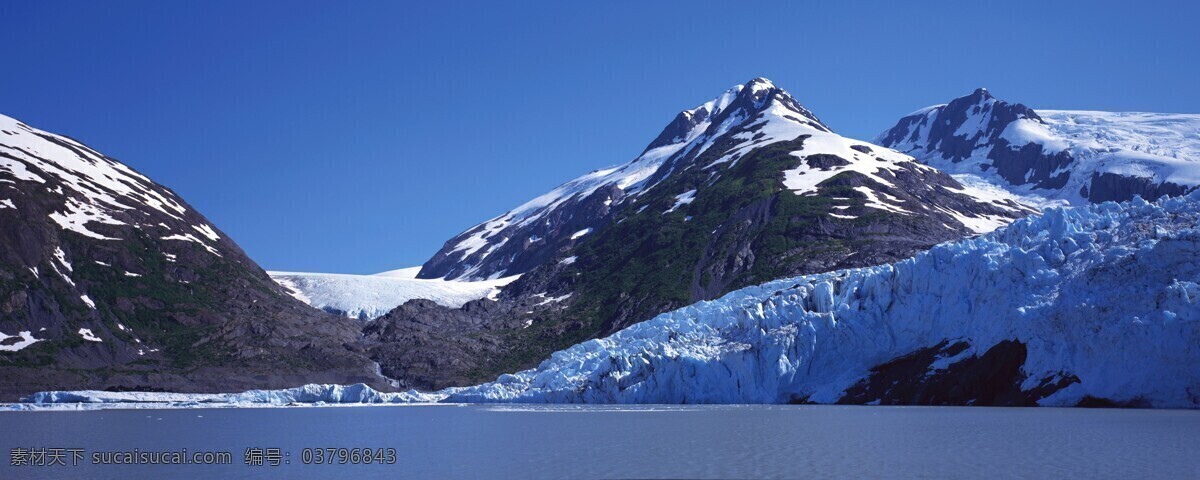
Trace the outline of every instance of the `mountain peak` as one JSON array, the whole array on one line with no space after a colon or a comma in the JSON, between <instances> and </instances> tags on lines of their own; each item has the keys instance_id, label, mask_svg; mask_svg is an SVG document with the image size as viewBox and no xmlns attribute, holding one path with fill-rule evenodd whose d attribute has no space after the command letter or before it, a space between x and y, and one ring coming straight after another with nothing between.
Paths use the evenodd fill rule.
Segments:
<instances>
[{"instance_id":1,"label":"mountain peak","mask_svg":"<svg viewBox=\"0 0 1200 480\"><path fill-rule=\"evenodd\" d=\"M819 130L830 131L811 111L802 105L789 93L765 77L757 77L728 89L716 98L691 109L680 112L646 148L645 152L661 147L690 141L710 128L721 130L721 125L731 119L746 121L764 114L789 117L797 121L808 123Z\"/></svg>"},{"instance_id":2,"label":"mountain peak","mask_svg":"<svg viewBox=\"0 0 1200 480\"><path fill-rule=\"evenodd\" d=\"M768 79L761 77L755 77L739 87L739 98L743 98L748 99L751 104L747 106L750 111L754 113L767 109L773 101L777 100L786 104L792 104L799 105L788 92L778 87Z\"/></svg>"},{"instance_id":3,"label":"mountain peak","mask_svg":"<svg viewBox=\"0 0 1200 480\"><path fill-rule=\"evenodd\" d=\"M764 77L757 77L750 80L742 86L746 89L752 90L759 89L768 89L777 88L772 81Z\"/></svg>"},{"instance_id":4,"label":"mountain peak","mask_svg":"<svg viewBox=\"0 0 1200 480\"><path fill-rule=\"evenodd\" d=\"M1045 122L1033 109L1019 103L1011 103L995 97L985 88L979 87L970 94L956 98L945 104L927 107L902 118L896 125L876 138L876 143L903 152L920 156L920 152L935 149L946 159L956 163L970 156L985 144L989 145L1013 123L1025 121L1044 126ZM947 170L946 165L935 163L936 168Z\"/></svg>"},{"instance_id":5,"label":"mountain peak","mask_svg":"<svg viewBox=\"0 0 1200 480\"><path fill-rule=\"evenodd\" d=\"M755 103L755 109L762 109L769 105L771 100L775 99L776 97L794 102L791 95L783 89L778 87L769 79L762 77L756 77L739 86L733 88L738 90L741 97L754 99Z\"/></svg>"},{"instance_id":6,"label":"mountain peak","mask_svg":"<svg viewBox=\"0 0 1200 480\"><path fill-rule=\"evenodd\" d=\"M978 106L989 105L995 103L1006 104L1008 103L993 96L987 88L980 87L975 89L969 94L958 97L954 99L949 103L952 105L961 105Z\"/></svg>"}]
</instances>

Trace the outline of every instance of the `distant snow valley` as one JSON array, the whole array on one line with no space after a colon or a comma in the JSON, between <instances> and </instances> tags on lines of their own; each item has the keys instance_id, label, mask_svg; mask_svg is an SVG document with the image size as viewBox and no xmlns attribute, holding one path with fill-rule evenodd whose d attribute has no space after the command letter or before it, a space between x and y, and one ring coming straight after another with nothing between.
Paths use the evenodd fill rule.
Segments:
<instances>
[{"instance_id":1,"label":"distant snow valley","mask_svg":"<svg viewBox=\"0 0 1200 480\"><path fill-rule=\"evenodd\" d=\"M375 319L412 299L426 299L447 307L457 308L470 301L485 298L491 298L499 292L500 288L517 279L520 275L476 281L467 281L415 278L421 267L410 267L370 275L286 272L268 272L272 279L287 289L296 298L315 308L361 320Z\"/></svg>"}]
</instances>

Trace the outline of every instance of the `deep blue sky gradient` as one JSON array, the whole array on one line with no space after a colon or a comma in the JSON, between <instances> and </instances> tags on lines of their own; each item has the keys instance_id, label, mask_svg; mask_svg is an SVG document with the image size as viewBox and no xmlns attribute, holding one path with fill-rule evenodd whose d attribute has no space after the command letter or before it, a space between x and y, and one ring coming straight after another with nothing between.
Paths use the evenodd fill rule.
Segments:
<instances>
[{"instance_id":1,"label":"deep blue sky gradient","mask_svg":"<svg viewBox=\"0 0 1200 480\"><path fill-rule=\"evenodd\" d=\"M82 140L176 190L268 269L367 273L420 264L453 235L587 171L632 160L673 116L755 76L770 77L843 135L870 139L906 113L988 86L996 96L1039 108L1200 112L1199 8L1192 2L1038 2L486 2L444 5L439 2L291 2L272 7L259 2L0 2L0 37L5 69L0 81L0 113Z\"/></svg>"}]
</instances>

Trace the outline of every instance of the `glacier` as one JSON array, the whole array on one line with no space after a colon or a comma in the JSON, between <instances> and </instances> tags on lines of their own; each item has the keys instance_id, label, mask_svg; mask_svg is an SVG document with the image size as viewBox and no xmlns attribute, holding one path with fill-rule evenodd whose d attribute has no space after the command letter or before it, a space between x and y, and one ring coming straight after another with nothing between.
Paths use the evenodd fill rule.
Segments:
<instances>
[{"instance_id":1,"label":"glacier","mask_svg":"<svg viewBox=\"0 0 1200 480\"><path fill-rule=\"evenodd\" d=\"M517 279L519 275L493 279L470 281L415 278L419 267L413 267L368 275L267 271L271 278L286 289L292 296L313 307L354 319L367 320L378 318L412 299L426 299L447 307L457 308L471 301L484 298L494 298L502 287Z\"/></svg>"},{"instance_id":2,"label":"glacier","mask_svg":"<svg viewBox=\"0 0 1200 480\"><path fill-rule=\"evenodd\" d=\"M22 403L8 405L8 410L40 410L45 409L68 410L133 409L188 408L210 408L276 406L352 405L361 404L413 404L432 403L445 397L413 391L391 393L378 391L364 384L343 385L321 384L310 384L294 388L274 390L253 390L237 393L197 394L193 393L84 391L60 391L40 392L23 399Z\"/></svg>"},{"instance_id":3,"label":"glacier","mask_svg":"<svg viewBox=\"0 0 1200 480\"><path fill-rule=\"evenodd\" d=\"M1188 186L1200 185L1200 118L1200 114L1050 110L1038 110L1055 142L1074 153L1081 163L1076 169L1089 169L1093 171L1151 178L1158 182L1166 182ZM1028 141L1050 144L1035 138Z\"/></svg>"},{"instance_id":4,"label":"glacier","mask_svg":"<svg viewBox=\"0 0 1200 480\"><path fill-rule=\"evenodd\" d=\"M349 395L338 386L312 385L298 389L170 398L179 406L195 402L343 402L358 399L368 403L440 402L453 403L784 403L801 399L815 403L834 403L871 374L872 368L948 341L967 345L965 350L934 362L931 371L979 356L1002 342L1020 341L1028 351L1021 368L1023 391L1066 377L1075 379L1037 401L1041 406L1074 406L1089 398L1161 408L1200 408L1200 219L1200 192L1188 196L1048 209L984 235L941 245L895 264L795 277L746 288L658 316L601 339L591 340L553 354L534 369L501 376L491 383L432 392L378 393L359 386ZM77 405L113 405L136 394L125 392L42 392L11 408L53 407L58 402Z\"/></svg>"},{"instance_id":5,"label":"glacier","mask_svg":"<svg viewBox=\"0 0 1200 480\"><path fill-rule=\"evenodd\" d=\"M1029 350L1022 369L1028 390L1050 379L1073 375L1078 381L1040 400L1041 405L1070 406L1089 396L1120 402L1141 401L1155 407L1199 407L1200 395L1200 308L1195 300L1200 291L1200 193L1151 203L1140 200L1071 208L1053 208L986 235L942 245L895 264L784 279L736 291L714 301L701 302L556 353L534 369L503 376L488 384L444 391L448 402L652 403L784 403L800 397L816 403L834 403L874 367L944 341L967 341L971 346L951 361L979 354L1002 341L1017 340Z\"/></svg>"}]
</instances>

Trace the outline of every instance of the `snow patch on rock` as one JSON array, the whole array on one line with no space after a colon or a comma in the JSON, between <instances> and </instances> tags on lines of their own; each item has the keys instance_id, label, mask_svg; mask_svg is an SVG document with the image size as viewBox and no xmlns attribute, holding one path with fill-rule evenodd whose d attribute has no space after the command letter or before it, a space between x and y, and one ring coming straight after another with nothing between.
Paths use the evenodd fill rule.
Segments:
<instances>
[{"instance_id":1,"label":"snow patch on rock","mask_svg":"<svg viewBox=\"0 0 1200 480\"><path fill-rule=\"evenodd\" d=\"M0 331L0 352L14 352L19 351L35 343L44 340L35 338L30 331L21 331L16 335L7 335ZM16 337L18 340L14 342L7 341Z\"/></svg>"},{"instance_id":2,"label":"snow patch on rock","mask_svg":"<svg viewBox=\"0 0 1200 480\"><path fill-rule=\"evenodd\" d=\"M93 333L91 329L85 328L79 328L78 333L84 340L94 342L103 342L103 340L98 337Z\"/></svg>"}]
</instances>

